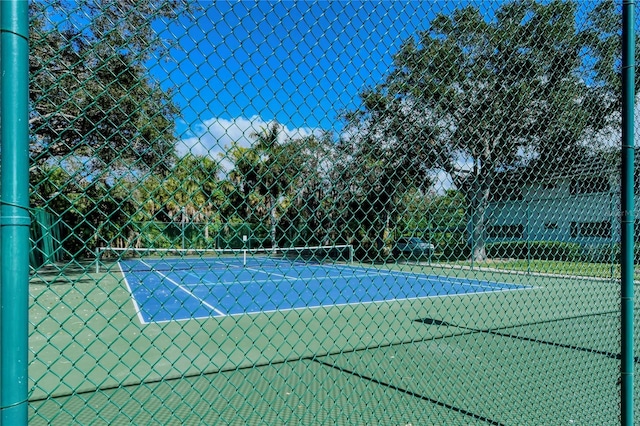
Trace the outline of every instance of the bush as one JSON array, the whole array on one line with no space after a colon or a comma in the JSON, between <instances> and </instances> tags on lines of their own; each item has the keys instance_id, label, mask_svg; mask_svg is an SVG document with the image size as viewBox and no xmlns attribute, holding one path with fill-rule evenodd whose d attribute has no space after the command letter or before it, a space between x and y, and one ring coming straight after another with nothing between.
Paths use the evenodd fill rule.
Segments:
<instances>
[{"instance_id":1,"label":"bush","mask_svg":"<svg viewBox=\"0 0 640 426\"><path fill-rule=\"evenodd\" d=\"M446 261L452 261L468 259L471 253L470 246L467 241L466 234L458 232L435 232L430 240L435 246L435 251L434 258Z\"/></svg>"},{"instance_id":2,"label":"bush","mask_svg":"<svg viewBox=\"0 0 640 426\"><path fill-rule=\"evenodd\" d=\"M582 259L587 262L606 263L618 262L620 258L620 249L619 245L612 246L611 244L599 244L597 245L586 245L582 247L581 255Z\"/></svg>"},{"instance_id":3,"label":"bush","mask_svg":"<svg viewBox=\"0 0 640 426\"><path fill-rule=\"evenodd\" d=\"M490 243L486 245L487 256L491 258L535 259L540 260L573 261L578 261L582 259L582 253L581 246L576 243L560 242L538 241L526 242L528 241L512 241L508 242L502 242Z\"/></svg>"},{"instance_id":4,"label":"bush","mask_svg":"<svg viewBox=\"0 0 640 426\"><path fill-rule=\"evenodd\" d=\"M354 251L354 259L358 261L377 263L384 263L390 260L390 251L383 241L375 242L370 237L366 236L360 236L353 238L350 242Z\"/></svg>"}]
</instances>

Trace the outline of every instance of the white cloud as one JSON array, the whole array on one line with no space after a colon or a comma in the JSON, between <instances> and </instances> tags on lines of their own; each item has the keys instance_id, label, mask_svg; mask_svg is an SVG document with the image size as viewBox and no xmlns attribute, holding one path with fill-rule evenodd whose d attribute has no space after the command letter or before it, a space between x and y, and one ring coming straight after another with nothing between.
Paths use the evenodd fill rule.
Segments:
<instances>
[{"instance_id":1,"label":"white cloud","mask_svg":"<svg viewBox=\"0 0 640 426\"><path fill-rule=\"evenodd\" d=\"M233 165L225 155L234 142L243 147L248 147L255 143L255 139L252 135L272 125L275 121L264 121L260 116L254 116L250 118L240 117L228 119L214 117L197 124L192 132L177 144L176 151L181 156L191 153L195 155L208 156L220 162L225 170L229 171ZM290 138L298 138L320 133L322 129L304 128L290 128L281 124L281 129L279 141L283 142Z\"/></svg>"}]
</instances>

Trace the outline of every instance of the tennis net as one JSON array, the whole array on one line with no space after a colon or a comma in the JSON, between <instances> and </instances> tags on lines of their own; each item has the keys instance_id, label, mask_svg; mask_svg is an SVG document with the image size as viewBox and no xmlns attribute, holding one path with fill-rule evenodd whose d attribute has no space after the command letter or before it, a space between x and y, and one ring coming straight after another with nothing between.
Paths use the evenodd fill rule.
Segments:
<instances>
[{"instance_id":1,"label":"tennis net","mask_svg":"<svg viewBox=\"0 0 640 426\"><path fill-rule=\"evenodd\" d=\"M96 272L100 272L100 265L111 260L115 263L119 263L123 271L162 271L208 269L219 269L245 267L265 268L290 267L298 265L349 264L353 262L353 245L326 245L320 246L252 249L176 249L140 248L124 248L102 247L96 250Z\"/></svg>"}]
</instances>

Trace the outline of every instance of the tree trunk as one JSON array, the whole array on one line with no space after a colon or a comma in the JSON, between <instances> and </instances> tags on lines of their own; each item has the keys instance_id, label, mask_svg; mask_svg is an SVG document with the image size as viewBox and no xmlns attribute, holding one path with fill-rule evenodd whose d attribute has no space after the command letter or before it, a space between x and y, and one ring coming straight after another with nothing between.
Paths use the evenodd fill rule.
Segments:
<instances>
[{"instance_id":1,"label":"tree trunk","mask_svg":"<svg viewBox=\"0 0 640 426\"><path fill-rule=\"evenodd\" d=\"M471 260L476 261L483 261L487 260L486 245L486 213L488 206L490 197L491 177L479 175L474 182L471 183L471 187L467 196L469 203L469 230L471 250Z\"/></svg>"},{"instance_id":2,"label":"tree trunk","mask_svg":"<svg viewBox=\"0 0 640 426\"><path fill-rule=\"evenodd\" d=\"M472 249L471 256L473 261L483 261L487 260L487 257L485 243L485 224L484 217L486 208L481 207L481 205L477 205L471 213L471 245Z\"/></svg>"}]
</instances>

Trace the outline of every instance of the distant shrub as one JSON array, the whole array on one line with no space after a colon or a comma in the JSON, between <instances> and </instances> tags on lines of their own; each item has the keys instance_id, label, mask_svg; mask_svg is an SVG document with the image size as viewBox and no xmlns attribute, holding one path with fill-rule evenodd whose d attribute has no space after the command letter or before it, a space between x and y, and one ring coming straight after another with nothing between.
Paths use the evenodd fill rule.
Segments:
<instances>
[{"instance_id":1,"label":"distant shrub","mask_svg":"<svg viewBox=\"0 0 640 426\"><path fill-rule=\"evenodd\" d=\"M435 254L433 258L444 261L454 261L468 259L471 253L470 246L467 240L466 234L461 232L436 232L427 240L435 245Z\"/></svg>"},{"instance_id":2,"label":"distant shrub","mask_svg":"<svg viewBox=\"0 0 640 426\"><path fill-rule=\"evenodd\" d=\"M581 259L587 262L606 263L618 262L620 258L620 250L619 245L612 246L611 244L600 244L596 245L586 245L581 247Z\"/></svg>"},{"instance_id":3,"label":"distant shrub","mask_svg":"<svg viewBox=\"0 0 640 426\"><path fill-rule=\"evenodd\" d=\"M573 261L579 261L582 257L582 250L580 245L576 243L540 241L510 241L508 242L502 242L490 243L486 245L487 256L491 258L533 259L542 260Z\"/></svg>"}]
</instances>

